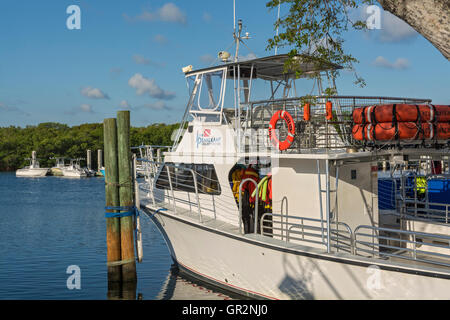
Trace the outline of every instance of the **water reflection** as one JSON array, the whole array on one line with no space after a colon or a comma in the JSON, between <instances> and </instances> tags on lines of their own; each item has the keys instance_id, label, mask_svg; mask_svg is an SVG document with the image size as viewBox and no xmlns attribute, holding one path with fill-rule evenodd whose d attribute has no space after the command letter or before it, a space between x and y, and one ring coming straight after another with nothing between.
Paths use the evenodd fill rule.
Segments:
<instances>
[{"instance_id":1,"label":"water reflection","mask_svg":"<svg viewBox=\"0 0 450 320\"><path fill-rule=\"evenodd\" d=\"M176 265L172 265L168 275L156 299L161 300L224 300L245 299L245 298L223 290L203 282L197 280L190 277L185 274L180 272Z\"/></svg>"},{"instance_id":2,"label":"water reflection","mask_svg":"<svg viewBox=\"0 0 450 320\"><path fill-rule=\"evenodd\" d=\"M129 282L131 283L109 282L108 283L108 288L107 299L110 300L142 300L142 294L140 293L139 292L136 296L137 283Z\"/></svg>"}]
</instances>

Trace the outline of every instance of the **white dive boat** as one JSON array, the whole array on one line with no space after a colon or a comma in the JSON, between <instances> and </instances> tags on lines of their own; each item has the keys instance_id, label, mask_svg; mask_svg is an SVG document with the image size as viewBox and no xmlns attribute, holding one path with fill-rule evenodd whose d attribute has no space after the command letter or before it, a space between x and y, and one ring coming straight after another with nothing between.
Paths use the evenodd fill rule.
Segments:
<instances>
[{"instance_id":1,"label":"white dive boat","mask_svg":"<svg viewBox=\"0 0 450 320\"><path fill-rule=\"evenodd\" d=\"M30 165L23 168L17 170L16 172L16 176L19 177L42 177L47 175L49 169L47 168L40 168L38 160L36 158L36 153L34 150L32 153L32 158L28 158L29 161L30 159Z\"/></svg>"},{"instance_id":2,"label":"white dive boat","mask_svg":"<svg viewBox=\"0 0 450 320\"><path fill-rule=\"evenodd\" d=\"M63 171L62 171L65 166L64 157L53 157L55 158L50 158L52 159L56 161L56 162L55 166L50 169L51 175L56 176L63 176Z\"/></svg>"},{"instance_id":3,"label":"white dive boat","mask_svg":"<svg viewBox=\"0 0 450 320\"><path fill-rule=\"evenodd\" d=\"M316 82L317 95L297 96L295 73L283 68L288 55L276 55L244 61L226 61L218 66L197 70L183 69L191 91L186 110L173 146L158 160L144 151L134 167L144 171L145 178L136 181L137 206L149 216L162 233L172 257L182 272L233 292L256 298L275 299L450 299L450 241L449 206L423 202L416 192L407 192L403 177L397 187L394 209L382 214L378 208L378 163L389 162L392 176L404 177L403 172L410 172L416 163L443 161L448 171L449 138L443 134L404 140L400 138L396 126L394 139L388 140L367 139L360 141L354 129L353 111L365 106L409 104L411 113L419 104L433 108L429 99L343 96L325 96L322 91L322 78L327 79L328 72L339 67L334 65L317 67L300 56L296 58L300 68ZM258 82L266 82L267 99L256 99ZM311 92L310 88L302 88L303 92ZM282 126L284 119L288 132Z\"/></svg>"},{"instance_id":4,"label":"white dive boat","mask_svg":"<svg viewBox=\"0 0 450 320\"><path fill-rule=\"evenodd\" d=\"M77 178L82 177L86 177L88 176L86 170L80 167L80 165L78 159L71 159L70 161L70 165L66 166L62 168L62 172L64 177L73 177Z\"/></svg>"}]
</instances>

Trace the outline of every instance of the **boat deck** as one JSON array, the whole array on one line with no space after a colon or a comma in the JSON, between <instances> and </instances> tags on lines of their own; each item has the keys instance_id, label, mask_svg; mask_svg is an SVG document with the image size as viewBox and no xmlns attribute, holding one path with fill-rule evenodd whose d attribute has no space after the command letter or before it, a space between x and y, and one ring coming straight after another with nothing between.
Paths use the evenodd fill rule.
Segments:
<instances>
[{"instance_id":1,"label":"boat deck","mask_svg":"<svg viewBox=\"0 0 450 320\"><path fill-rule=\"evenodd\" d=\"M450 266L448 266L448 260L432 258L434 262L430 263L426 261L428 256L423 254L418 254L417 259L413 260L408 256L408 250L396 251L395 255L377 254L372 257L362 254L354 254L335 250L331 253L327 253L325 244L323 249L311 246L306 242L292 241L282 240L277 237L266 236L252 233L248 234L242 234L238 226L233 225L210 216L203 216L201 223L198 214L195 210L191 210L177 206L174 206L165 202L156 202L155 206L152 200L148 198L146 193L141 190L140 205L141 209L145 209L146 215L167 216L172 216L186 223L205 229L215 230L232 237L279 249L306 254L312 254L321 256L326 259L333 258L356 261L370 265L376 265L392 267L405 268L411 270L417 270L436 273L450 276ZM443 265L438 265L440 260Z\"/></svg>"}]
</instances>

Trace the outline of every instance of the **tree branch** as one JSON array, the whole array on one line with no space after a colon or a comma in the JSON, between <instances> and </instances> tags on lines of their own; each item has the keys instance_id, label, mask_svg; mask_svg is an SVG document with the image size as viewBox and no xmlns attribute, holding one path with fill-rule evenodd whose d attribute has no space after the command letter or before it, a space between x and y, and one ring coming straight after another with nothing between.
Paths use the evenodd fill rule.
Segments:
<instances>
[{"instance_id":1,"label":"tree branch","mask_svg":"<svg viewBox=\"0 0 450 320\"><path fill-rule=\"evenodd\" d=\"M450 60L450 0L377 0L383 8L385 10L395 15L410 25L414 29L434 45L442 54L446 58Z\"/></svg>"}]
</instances>

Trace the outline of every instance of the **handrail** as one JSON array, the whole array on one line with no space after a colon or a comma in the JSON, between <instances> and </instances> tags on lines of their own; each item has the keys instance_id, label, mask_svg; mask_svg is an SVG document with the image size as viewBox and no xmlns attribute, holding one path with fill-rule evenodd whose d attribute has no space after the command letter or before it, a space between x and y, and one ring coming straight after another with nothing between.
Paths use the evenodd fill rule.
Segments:
<instances>
[{"instance_id":1,"label":"handrail","mask_svg":"<svg viewBox=\"0 0 450 320\"><path fill-rule=\"evenodd\" d=\"M294 239L297 240L302 240L308 242L312 242L324 245L328 247L326 239L322 235L321 233L315 234L306 234L305 231L306 230L322 231L323 222L324 223L328 222L325 220L305 217L293 216L286 216L291 219L296 220L300 220L300 223L278 222L281 226L280 228L271 227L263 226L264 220L266 216L278 217L282 218L284 215L267 212L263 214L260 221L260 230L262 231L265 229L280 230L281 232L285 229L282 225L285 225L287 230L286 235L286 242L289 242L293 238L289 235L292 233L296 234L298 233L290 231L294 228L300 228L303 230L301 232L303 239ZM332 240L336 240L339 243L339 226L344 226L348 234L349 243L348 247L351 253L353 253L353 233L350 227L346 223L342 222L330 222L330 225L337 225L336 229L330 229L330 238L333 233L337 236ZM308 240L304 239L304 235L307 235L319 238L322 240L318 241ZM304 221L320 223L321 226L317 226L305 225ZM339 244L335 245L331 244L331 240L329 245L335 247L339 248ZM264 235L264 232L260 233Z\"/></svg>"},{"instance_id":2,"label":"handrail","mask_svg":"<svg viewBox=\"0 0 450 320\"><path fill-rule=\"evenodd\" d=\"M443 266L450 267L450 236L423 232L387 228L364 225L359 225L354 232L354 254L358 256L358 251L360 251L374 255L393 257L401 259L411 260ZM440 249L447 249L448 254L438 252L429 250L418 250L420 246L425 246ZM400 237L394 237L387 235L374 235L375 231L398 234ZM438 244L431 242L423 242L422 239L428 239L437 240L443 244ZM390 244L388 241L394 241L405 244L405 247ZM370 242L371 239L386 240L386 243L380 243ZM369 238L369 241L358 240L358 236ZM364 229L373 231L371 233L364 233L359 231ZM412 257L402 255L401 252L411 253ZM358 248L358 244L364 245L369 248ZM423 254L428 257L418 257L418 254ZM434 260L430 257L442 258L439 260ZM413 246L410 248L406 247L408 244ZM449 243L445 246L443 243ZM403 237L408 235L408 238ZM382 248L385 250L380 250Z\"/></svg>"},{"instance_id":3,"label":"handrail","mask_svg":"<svg viewBox=\"0 0 450 320\"><path fill-rule=\"evenodd\" d=\"M427 218L432 219L445 219L445 223L448 224L450 220L449 216L450 210L450 204L442 203L436 203L425 201L418 201L415 199L405 198L407 199L403 199L402 204L403 212L410 213L414 213L414 216L427 220ZM414 208L409 208L405 205L409 203L414 204ZM434 206L435 207L442 207L446 209L440 209L430 208ZM422 208L418 207L418 205L423 205L426 207ZM442 213L442 216L435 213ZM414 211L412 212L408 209L413 209Z\"/></svg>"},{"instance_id":4,"label":"handrail","mask_svg":"<svg viewBox=\"0 0 450 320\"><path fill-rule=\"evenodd\" d=\"M166 167L167 172L170 191L172 193L172 197L174 209L175 214L176 212L176 200L172 183L169 167L174 168L181 169L181 170L190 172L192 174L194 185L194 189L196 197L198 212L199 221L202 223L203 219L201 211L200 201L199 197L197 180L196 173L193 169L188 168L173 164L169 163L164 163L141 158L138 158L137 161L145 162L150 163L156 164L160 166L160 168ZM152 186L154 184L153 180L152 182Z\"/></svg>"},{"instance_id":5,"label":"handrail","mask_svg":"<svg viewBox=\"0 0 450 320\"><path fill-rule=\"evenodd\" d=\"M391 100L408 101L417 101L430 102L433 100L426 98L417 98L395 97L372 96L351 96L341 95L331 96L317 95L310 98L317 99L373 99ZM271 103L284 102L301 100L303 97L294 97L290 98L273 99L254 101L250 101L249 104Z\"/></svg>"}]
</instances>

